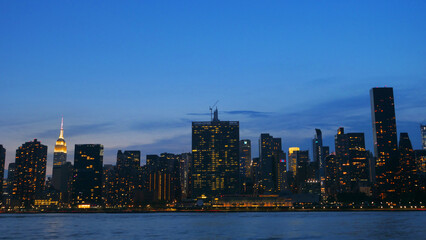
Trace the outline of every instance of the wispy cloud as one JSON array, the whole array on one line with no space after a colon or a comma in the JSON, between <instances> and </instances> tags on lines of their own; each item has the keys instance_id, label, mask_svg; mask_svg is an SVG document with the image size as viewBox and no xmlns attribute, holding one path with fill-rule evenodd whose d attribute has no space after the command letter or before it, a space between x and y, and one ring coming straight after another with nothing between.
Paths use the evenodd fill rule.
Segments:
<instances>
[{"instance_id":1,"label":"wispy cloud","mask_svg":"<svg viewBox=\"0 0 426 240\"><path fill-rule=\"evenodd\" d=\"M255 111L247 110L235 110L233 111L224 111L225 114L236 115L243 115L254 118L263 117L268 117L274 113L268 112Z\"/></svg>"},{"instance_id":2,"label":"wispy cloud","mask_svg":"<svg viewBox=\"0 0 426 240\"><path fill-rule=\"evenodd\" d=\"M115 124L111 122L106 122L102 123L87 124L75 125L71 125L66 127L66 135L69 137L73 137L77 136L93 134L102 132L103 133L110 131L114 128ZM59 129L49 129L36 134L39 138L52 138L57 137L59 133Z\"/></svg>"}]
</instances>

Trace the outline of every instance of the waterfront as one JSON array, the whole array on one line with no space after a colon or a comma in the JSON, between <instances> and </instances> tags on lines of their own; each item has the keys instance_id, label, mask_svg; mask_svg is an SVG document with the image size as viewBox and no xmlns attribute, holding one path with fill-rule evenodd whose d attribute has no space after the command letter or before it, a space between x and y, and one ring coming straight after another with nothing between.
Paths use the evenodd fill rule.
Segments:
<instances>
[{"instance_id":1,"label":"waterfront","mask_svg":"<svg viewBox=\"0 0 426 240\"><path fill-rule=\"evenodd\" d=\"M366 212L268 212L214 213L145 213L111 214L102 213L90 214L71 213L67 214L0 214L0 239L423 239L426 234L424 226L426 215L424 211L395 212L389 211L383 212L370 211Z\"/></svg>"}]
</instances>

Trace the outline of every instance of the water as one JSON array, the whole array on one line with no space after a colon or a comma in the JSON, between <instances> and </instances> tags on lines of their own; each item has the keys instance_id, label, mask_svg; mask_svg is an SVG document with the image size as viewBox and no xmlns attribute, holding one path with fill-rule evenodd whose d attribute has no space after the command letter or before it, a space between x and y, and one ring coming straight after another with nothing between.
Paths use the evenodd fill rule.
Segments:
<instances>
[{"instance_id":1,"label":"water","mask_svg":"<svg viewBox=\"0 0 426 240\"><path fill-rule=\"evenodd\" d=\"M281 212L263 213L259 212L237 213L164 213L92 214L0 214L0 239L426 239L426 231L424 225L426 221L426 212L421 211L409 212L370 212Z\"/></svg>"}]
</instances>

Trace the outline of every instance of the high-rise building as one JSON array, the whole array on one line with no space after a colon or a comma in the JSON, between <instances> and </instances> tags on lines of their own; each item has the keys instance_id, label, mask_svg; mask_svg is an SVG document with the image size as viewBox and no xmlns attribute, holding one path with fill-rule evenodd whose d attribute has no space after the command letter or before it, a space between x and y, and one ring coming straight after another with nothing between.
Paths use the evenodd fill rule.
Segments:
<instances>
[{"instance_id":1,"label":"high-rise building","mask_svg":"<svg viewBox=\"0 0 426 240\"><path fill-rule=\"evenodd\" d=\"M313 162L315 163L312 165L316 167L318 171L315 174L319 176L316 176L317 179L320 179L321 176L324 176L324 167L323 169L324 164L323 143L322 137L322 133L320 129L315 129L316 133L312 141L313 145Z\"/></svg>"},{"instance_id":2,"label":"high-rise building","mask_svg":"<svg viewBox=\"0 0 426 240\"><path fill-rule=\"evenodd\" d=\"M400 164L399 189L401 193L416 192L419 188L419 181L417 171L418 170L416 164L415 154L413 150L411 142L409 138L408 133L400 133L399 149L400 159Z\"/></svg>"},{"instance_id":3,"label":"high-rise building","mask_svg":"<svg viewBox=\"0 0 426 240\"><path fill-rule=\"evenodd\" d=\"M369 182L369 155L365 148L365 141L363 133L345 133L343 128L339 128L335 139L336 161L339 170L337 176L339 180L340 192L356 192L360 191L360 187L367 187Z\"/></svg>"},{"instance_id":4,"label":"high-rise building","mask_svg":"<svg viewBox=\"0 0 426 240\"><path fill-rule=\"evenodd\" d=\"M300 151L300 148L298 147L291 147L289 148L288 159L288 171L291 172L292 172L293 176L295 176L297 171L297 161L296 154L292 154L296 151Z\"/></svg>"},{"instance_id":5,"label":"high-rise building","mask_svg":"<svg viewBox=\"0 0 426 240\"><path fill-rule=\"evenodd\" d=\"M140 151L126 151L122 152L120 149L117 153L117 161L116 166L119 168L128 168L137 169L139 166L140 168L140 158L141 154Z\"/></svg>"},{"instance_id":6,"label":"high-rise building","mask_svg":"<svg viewBox=\"0 0 426 240\"><path fill-rule=\"evenodd\" d=\"M111 164L104 164L103 169L102 189L103 193L104 206L107 208L117 207L121 207L118 203L117 197L118 193L116 184L117 184L117 167Z\"/></svg>"},{"instance_id":7,"label":"high-rise building","mask_svg":"<svg viewBox=\"0 0 426 240\"><path fill-rule=\"evenodd\" d=\"M18 148L16 152L14 180L12 196L15 205L28 208L34 205L34 200L42 195L44 189L46 176L47 146L43 145L36 139L31 142L27 142Z\"/></svg>"},{"instance_id":8,"label":"high-rise building","mask_svg":"<svg viewBox=\"0 0 426 240\"><path fill-rule=\"evenodd\" d=\"M218 118L218 112L216 108L212 121L204 122L192 122L192 152L193 156L192 177L192 194L194 198L201 197L212 197L221 194L237 194L239 187L239 121L220 121Z\"/></svg>"},{"instance_id":9,"label":"high-rise building","mask_svg":"<svg viewBox=\"0 0 426 240\"><path fill-rule=\"evenodd\" d=\"M333 152L325 158L325 166L326 164L325 172L325 195L327 196L331 196L336 197L337 194L339 189L339 165L337 161L336 160L336 156Z\"/></svg>"},{"instance_id":10,"label":"high-rise building","mask_svg":"<svg viewBox=\"0 0 426 240\"><path fill-rule=\"evenodd\" d=\"M305 187L306 183L308 180L308 169L310 164L309 155L309 151L307 150L302 150L300 151L294 151L293 154L295 154L297 167L296 171L295 184L295 188L299 191Z\"/></svg>"},{"instance_id":11,"label":"high-rise building","mask_svg":"<svg viewBox=\"0 0 426 240\"><path fill-rule=\"evenodd\" d=\"M3 188L4 170L5 158L6 154L6 150L0 143L0 204L1 204L3 192Z\"/></svg>"},{"instance_id":12,"label":"high-rise building","mask_svg":"<svg viewBox=\"0 0 426 240\"><path fill-rule=\"evenodd\" d=\"M373 129L374 151L376 158L376 192L379 197L384 198L391 194L395 193L396 190L395 177L398 170L399 160L398 152L396 122L393 89L385 87L386 88L373 88L370 92Z\"/></svg>"},{"instance_id":13,"label":"high-rise building","mask_svg":"<svg viewBox=\"0 0 426 240\"><path fill-rule=\"evenodd\" d=\"M180 171L179 169L180 175L180 179L182 194L182 199L187 199L189 195L190 197L191 187L191 174L192 158L192 154L190 153L183 153L179 155L177 155L179 161L179 165Z\"/></svg>"},{"instance_id":14,"label":"high-rise building","mask_svg":"<svg viewBox=\"0 0 426 240\"><path fill-rule=\"evenodd\" d=\"M158 202L169 202L180 201L182 194L180 176L180 160L181 156L169 153L163 153L159 156L155 155L148 155L147 160L149 159L148 171L147 178L148 176L147 182L148 192L151 198L147 201Z\"/></svg>"},{"instance_id":15,"label":"high-rise building","mask_svg":"<svg viewBox=\"0 0 426 240\"><path fill-rule=\"evenodd\" d=\"M7 191L9 195L12 195L14 183L15 184L17 183L14 181L15 177L16 164L13 162L11 163L9 163L8 167L7 182L8 184Z\"/></svg>"},{"instance_id":16,"label":"high-rise building","mask_svg":"<svg viewBox=\"0 0 426 240\"><path fill-rule=\"evenodd\" d=\"M58 188L54 188L59 192L60 196L61 197L59 197L61 205L68 206L71 196L71 189L72 185L74 168L71 162L68 161L63 164L57 167L56 183Z\"/></svg>"},{"instance_id":17,"label":"high-rise building","mask_svg":"<svg viewBox=\"0 0 426 240\"><path fill-rule=\"evenodd\" d=\"M251 156L251 141L247 139L243 139L245 140L240 140L239 144L240 164L240 176L248 178L250 176L250 172Z\"/></svg>"},{"instance_id":18,"label":"high-rise building","mask_svg":"<svg viewBox=\"0 0 426 240\"><path fill-rule=\"evenodd\" d=\"M63 183L65 182L62 179L61 172L62 174L61 166L66 163L67 155L67 147L64 138L63 119L62 117L61 126L59 137L54 148L53 168L52 173L52 183L53 187L57 190L63 189L66 187L60 185Z\"/></svg>"},{"instance_id":19,"label":"high-rise building","mask_svg":"<svg viewBox=\"0 0 426 240\"><path fill-rule=\"evenodd\" d=\"M124 153L120 149L117 153L116 172L116 189L115 206L124 207L133 207L135 203L136 193L138 186L139 182L140 160L141 151L124 151Z\"/></svg>"},{"instance_id":20,"label":"high-rise building","mask_svg":"<svg viewBox=\"0 0 426 240\"><path fill-rule=\"evenodd\" d=\"M259 144L260 170L261 178L259 182L260 189L260 193L275 193L278 189L277 183L279 174L277 173L278 165L281 159L286 158L281 155L283 155L281 138L276 138L266 133L260 135Z\"/></svg>"},{"instance_id":21,"label":"high-rise building","mask_svg":"<svg viewBox=\"0 0 426 240\"><path fill-rule=\"evenodd\" d=\"M276 151L274 154L274 170L275 178L274 176L275 187L275 191L278 193L282 192L288 189L287 174L287 164L286 155L282 150L280 151Z\"/></svg>"},{"instance_id":22,"label":"high-rise building","mask_svg":"<svg viewBox=\"0 0 426 240\"><path fill-rule=\"evenodd\" d=\"M422 147L425 151L426 149L426 125L420 125L421 132L422 138Z\"/></svg>"},{"instance_id":23,"label":"high-rise building","mask_svg":"<svg viewBox=\"0 0 426 240\"><path fill-rule=\"evenodd\" d=\"M72 204L75 206L102 206L103 202L102 199L103 157L104 147L100 144L75 144L74 163L74 171L72 191Z\"/></svg>"}]
</instances>

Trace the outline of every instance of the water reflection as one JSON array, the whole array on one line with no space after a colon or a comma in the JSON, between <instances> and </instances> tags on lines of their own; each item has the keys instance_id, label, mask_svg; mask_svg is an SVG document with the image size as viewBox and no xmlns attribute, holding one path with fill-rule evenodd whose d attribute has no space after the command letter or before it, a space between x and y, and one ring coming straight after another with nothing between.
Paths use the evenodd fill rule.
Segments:
<instances>
[{"instance_id":1,"label":"water reflection","mask_svg":"<svg viewBox=\"0 0 426 240\"><path fill-rule=\"evenodd\" d=\"M263 239L399 239L403 238L412 239L423 239L426 234L423 224L426 220L425 212L282 212L280 213L159 213L137 214L22 214L14 215L6 214L0 215L0 239L142 239Z\"/></svg>"}]
</instances>

